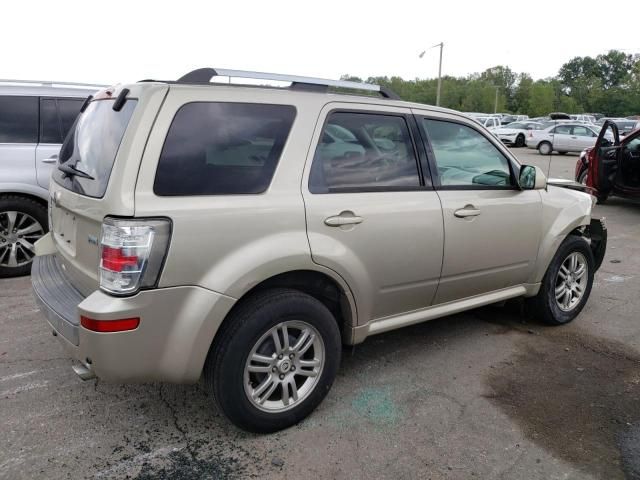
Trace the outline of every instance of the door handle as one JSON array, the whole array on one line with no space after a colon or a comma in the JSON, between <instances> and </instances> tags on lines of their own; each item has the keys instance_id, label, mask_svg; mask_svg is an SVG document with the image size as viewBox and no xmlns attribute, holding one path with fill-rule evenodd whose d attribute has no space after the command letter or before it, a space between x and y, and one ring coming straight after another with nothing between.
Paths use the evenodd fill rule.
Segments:
<instances>
[{"instance_id":1,"label":"door handle","mask_svg":"<svg viewBox=\"0 0 640 480\"><path fill-rule=\"evenodd\" d=\"M462 208L455 211L454 215L459 218L463 218L477 216L481 214L481 211L472 205L466 205L466 206Z\"/></svg>"},{"instance_id":2,"label":"door handle","mask_svg":"<svg viewBox=\"0 0 640 480\"><path fill-rule=\"evenodd\" d=\"M354 225L362 223L364 219L362 217L354 215L353 212L349 212L345 211L335 216L331 216L325 219L324 222L327 226L334 227L338 227L346 225Z\"/></svg>"},{"instance_id":3,"label":"door handle","mask_svg":"<svg viewBox=\"0 0 640 480\"><path fill-rule=\"evenodd\" d=\"M57 162L58 160L58 156L59 155L55 154L48 158L46 158L41 160L42 162L43 163L52 164Z\"/></svg>"}]
</instances>

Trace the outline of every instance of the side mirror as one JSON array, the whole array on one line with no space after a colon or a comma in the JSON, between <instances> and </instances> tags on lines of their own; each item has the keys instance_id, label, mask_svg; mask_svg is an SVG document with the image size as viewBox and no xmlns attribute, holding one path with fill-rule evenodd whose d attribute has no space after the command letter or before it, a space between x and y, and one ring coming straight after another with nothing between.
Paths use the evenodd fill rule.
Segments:
<instances>
[{"instance_id":1,"label":"side mirror","mask_svg":"<svg viewBox=\"0 0 640 480\"><path fill-rule=\"evenodd\" d=\"M546 189L547 181L546 177L540 168L536 166L527 165L523 165L520 170L519 178L519 182L520 186L523 190L534 189Z\"/></svg>"}]
</instances>

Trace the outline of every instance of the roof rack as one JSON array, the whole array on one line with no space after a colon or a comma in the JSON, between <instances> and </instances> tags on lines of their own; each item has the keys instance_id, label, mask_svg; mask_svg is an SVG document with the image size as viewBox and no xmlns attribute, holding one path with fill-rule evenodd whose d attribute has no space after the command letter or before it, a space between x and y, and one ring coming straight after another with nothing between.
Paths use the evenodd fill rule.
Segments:
<instances>
[{"instance_id":1,"label":"roof rack","mask_svg":"<svg viewBox=\"0 0 640 480\"><path fill-rule=\"evenodd\" d=\"M93 87L100 88L104 88L106 85L84 83L80 83L60 81L52 81L30 80L2 79L0 79L0 84L30 85L39 86L60 87L65 88L63 87L80 88L84 87L93 88Z\"/></svg>"},{"instance_id":2,"label":"roof rack","mask_svg":"<svg viewBox=\"0 0 640 480\"><path fill-rule=\"evenodd\" d=\"M279 74L273 73L259 72L225 69L201 68L190 72L178 79L176 83L195 84L208 84L213 77L220 76L234 78L242 78L275 81L291 82L291 89L318 91L326 92L329 87L346 89L376 92L385 98L399 100L400 98L395 92L383 86L373 84L350 81L324 79L309 77Z\"/></svg>"}]
</instances>

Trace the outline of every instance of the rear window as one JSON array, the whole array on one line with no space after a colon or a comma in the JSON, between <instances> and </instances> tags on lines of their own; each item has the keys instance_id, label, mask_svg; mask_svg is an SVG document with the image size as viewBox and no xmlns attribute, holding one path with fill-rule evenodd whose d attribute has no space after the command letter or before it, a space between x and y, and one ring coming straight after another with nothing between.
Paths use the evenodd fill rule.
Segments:
<instances>
[{"instance_id":1,"label":"rear window","mask_svg":"<svg viewBox=\"0 0 640 480\"><path fill-rule=\"evenodd\" d=\"M0 143L38 143L38 97L22 96L0 96Z\"/></svg>"},{"instance_id":2,"label":"rear window","mask_svg":"<svg viewBox=\"0 0 640 480\"><path fill-rule=\"evenodd\" d=\"M263 192L268 188L281 155L295 116L295 107L284 105L229 103L218 102L196 102L183 105L176 114L170 127L159 159L153 191L160 196L177 196L243 194L255 194Z\"/></svg>"},{"instance_id":3,"label":"rear window","mask_svg":"<svg viewBox=\"0 0 640 480\"><path fill-rule=\"evenodd\" d=\"M68 176L58 170L54 171L54 178L56 182L75 192L92 197L101 198L105 193L115 159L123 136L137 103L136 99L128 99L120 111L113 111L114 99L93 100L82 114L78 116L74 127L72 127L63 144L60 153L60 163L78 170L94 178L83 178L79 175Z\"/></svg>"}]
</instances>

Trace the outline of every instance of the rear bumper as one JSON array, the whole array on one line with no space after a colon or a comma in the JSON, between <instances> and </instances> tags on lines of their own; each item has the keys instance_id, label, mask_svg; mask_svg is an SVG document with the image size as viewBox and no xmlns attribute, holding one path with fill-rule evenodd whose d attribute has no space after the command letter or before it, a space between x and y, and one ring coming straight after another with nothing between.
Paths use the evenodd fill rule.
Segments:
<instances>
[{"instance_id":1,"label":"rear bumper","mask_svg":"<svg viewBox=\"0 0 640 480\"><path fill-rule=\"evenodd\" d=\"M124 382L163 381L182 383L194 382L199 379L211 343L219 326L235 302L232 298L195 286L176 287L142 291L132 297L113 297L99 290L84 298L72 286L54 255L35 257L32 272L32 283L35 297L49 325L73 357L84 364L96 376L107 381ZM140 324L135 330L113 333L100 333L88 330L78 324L81 315L100 320L111 320L135 317L140 317Z\"/></svg>"}]
</instances>

